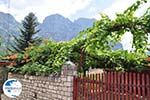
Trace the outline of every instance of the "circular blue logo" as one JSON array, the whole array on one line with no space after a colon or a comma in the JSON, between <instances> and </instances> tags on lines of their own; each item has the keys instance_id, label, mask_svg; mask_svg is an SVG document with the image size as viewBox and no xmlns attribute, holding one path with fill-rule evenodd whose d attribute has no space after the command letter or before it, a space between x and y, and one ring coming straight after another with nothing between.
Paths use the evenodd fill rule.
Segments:
<instances>
[{"instance_id":1,"label":"circular blue logo","mask_svg":"<svg viewBox=\"0 0 150 100\"><path fill-rule=\"evenodd\" d=\"M14 79L9 79L6 81L5 82L3 85L3 90L4 94L10 98L15 98L21 94L22 89L22 85L18 80Z\"/></svg>"}]
</instances>

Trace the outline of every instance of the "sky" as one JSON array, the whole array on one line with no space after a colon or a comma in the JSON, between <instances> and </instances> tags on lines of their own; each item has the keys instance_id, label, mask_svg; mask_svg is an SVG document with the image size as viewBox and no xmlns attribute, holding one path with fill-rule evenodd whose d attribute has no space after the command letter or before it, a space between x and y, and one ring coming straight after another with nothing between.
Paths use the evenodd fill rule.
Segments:
<instances>
[{"instance_id":1,"label":"sky","mask_svg":"<svg viewBox=\"0 0 150 100\"><path fill-rule=\"evenodd\" d=\"M100 16L99 17L99 13L105 13L111 17L115 17L114 16L116 12L120 12L124 10L129 6L135 2L137 0L0 0L0 11L3 12L7 12L11 13L18 21L24 20L22 19L30 12L31 12L35 13L38 18L39 21L42 22L46 16L57 13L62 15L68 18L73 21L74 20L80 17L92 18L96 18L97 20Z\"/></svg>"},{"instance_id":2,"label":"sky","mask_svg":"<svg viewBox=\"0 0 150 100\"><path fill-rule=\"evenodd\" d=\"M80 17L95 18L99 12L100 12L107 8L111 5L113 0L0 0L0 11L3 12L8 12L12 14L18 21L20 21L30 12L31 12L35 13L38 18L38 19L41 23L45 17L52 14L56 14L57 13L62 15L72 20L74 20Z\"/></svg>"},{"instance_id":3,"label":"sky","mask_svg":"<svg viewBox=\"0 0 150 100\"><path fill-rule=\"evenodd\" d=\"M9 13L13 15L17 21L21 22L24 18L29 12L33 12L38 17L38 21L41 22L43 21L45 17L50 15L53 14L60 14L68 18L73 21L81 17L89 18L93 18L100 19L100 13L104 13L108 15L109 17L113 19L114 18L116 13L120 13L122 12L135 2L137 0L0 0L0 12L4 12ZM123 37L122 42L125 48L126 47L132 46L128 44L132 41L132 36L130 33L126 33ZM135 14L138 16L140 16L149 5L150 7L150 0L149 1L148 3L143 5L140 10ZM130 41L126 42L127 37Z\"/></svg>"}]
</instances>

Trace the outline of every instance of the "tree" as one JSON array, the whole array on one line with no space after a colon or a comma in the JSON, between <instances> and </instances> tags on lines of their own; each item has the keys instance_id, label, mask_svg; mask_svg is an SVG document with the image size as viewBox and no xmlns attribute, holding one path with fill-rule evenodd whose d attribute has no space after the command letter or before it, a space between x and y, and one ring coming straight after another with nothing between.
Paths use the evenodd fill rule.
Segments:
<instances>
[{"instance_id":1,"label":"tree","mask_svg":"<svg viewBox=\"0 0 150 100\"><path fill-rule=\"evenodd\" d=\"M17 52L21 52L25 50L25 48L29 47L31 44L34 45L38 43L40 43L40 39L36 37L34 38L33 36L39 32L41 30L37 30L37 28L36 28L38 25L37 17L33 14L35 13L29 13L24 19L22 22L22 26L24 26L20 29L21 35L20 33L19 37L14 36L14 44L10 46L13 48L8 50L10 50L14 52L14 51Z\"/></svg>"}]
</instances>

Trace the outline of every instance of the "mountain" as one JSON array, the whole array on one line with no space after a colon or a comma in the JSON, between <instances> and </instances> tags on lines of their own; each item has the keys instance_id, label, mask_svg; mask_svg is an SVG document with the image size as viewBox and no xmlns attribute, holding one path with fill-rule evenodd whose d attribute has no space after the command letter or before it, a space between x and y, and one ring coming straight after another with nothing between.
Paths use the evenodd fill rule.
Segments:
<instances>
[{"instance_id":1,"label":"mountain","mask_svg":"<svg viewBox=\"0 0 150 100\"><path fill-rule=\"evenodd\" d=\"M39 24L38 29L40 29L40 31L37 35L40 37L46 38L49 39L56 41L66 41L70 40L76 36L77 36L79 32L86 29L87 28L92 27L93 23L94 23L95 19L81 18L78 19L72 22L67 18L63 17L63 16L58 14L54 14L54 15L47 16L43 21L43 22ZM0 35L3 39L7 45L8 40L12 41L11 40L14 38L11 38L10 34L16 35L16 37L19 33L19 29L21 25L20 23L16 21L14 17L12 15L1 12L0 13ZM118 44L113 48L115 49L122 48L122 44Z\"/></svg>"},{"instance_id":2,"label":"mountain","mask_svg":"<svg viewBox=\"0 0 150 100\"><path fill-rule=\"evenodd\" d=\"M95 19L80 18L76 20L73 22L69 20L69 19L62 16L58 14L54 14L54 15L47 16L44 20L43 23L39 24L39 27L37 27L41 30L38 34L38 36L45 38L54 40L55 41L66 41L70 40L76 36L81 31L87 28L92 26ZM0 12L0 35L3 39L4 37L6 41L10 40L10 35L18 35L19 33L19 31L20 23L16 21L14 17L11 15L6 13Z\"/></svg>"},{"instance_id":3,"label":"mountain","mask_svg":"<svg viewBox=\"0 0 150 100\"><path fill-rule=\"evenodd\" d=\"M11 37L10 35L17 35L19 34L19 27L20 25L15 19L12 15L6 13L0 12L0 35L3 39L5 41L10 40L10 36Z\"/></svg>"},{"instance_id":4,"label":"mountain","mask_svg":"<svg viewBox=\"0 0 150 100\"><path fill-rule=\"evenodd\" d=\"M75 24L79 26L79 30L83 30L89 27L93 26L94 21L97 21L95 19L81 18L80 18L76 20L75 19L74 24Z\"/></svg>"},{"instance_id":5,"label":"mountain","mask_svg":"<svg viewBox=\"0 0 150 100\"><path fill-rule=\"evenodd\" d=\"M72 39L75 35L77 28L74 24L74 23L69 20L69 19L57 14L53 15L51 15L45 18L43 22L39 27L41 29L41 33L40 31L39 36L41 36L45 38L49 38L56 41L63 41L70 40L71 37Z\"/></svg>"},{"instance_id":6,"label":"mountain","mask_svg":"<svg viewBox=\"0 0 150 100\"><path fill-rule=\"evenodd\" d=\"M85 29L92 26L94 21L95 21L95 19L91 19L83 18L77 19L77 20L73 22L69 20L69 19L62 16L58 14L54 14L54 15L47 16L44 20L43 23L38 27L41 29L41 33L40 31L39 36L46 37L44 38L49 38L56 41L65 41L70 40L76 36L77 36L78 33L84 29Z\"/></svg>"},{"instance_id":7,"label":"mountain","mask_svg":"<svg viewBox=\"0 0 150 100\"><path fill-rule=\"evenodd\" d=\"M17 36L19 33L19 29L20 23L17 22L13 16L7 13L0 12L0 38L2 39L0 39L2 43L1 46L0 50L1 54L1 55L5 55L6 51L6 47L10 46L7 44L12 43L13 37L12 39L12 35L13 35Z\"/></svg>"}]
</instances>

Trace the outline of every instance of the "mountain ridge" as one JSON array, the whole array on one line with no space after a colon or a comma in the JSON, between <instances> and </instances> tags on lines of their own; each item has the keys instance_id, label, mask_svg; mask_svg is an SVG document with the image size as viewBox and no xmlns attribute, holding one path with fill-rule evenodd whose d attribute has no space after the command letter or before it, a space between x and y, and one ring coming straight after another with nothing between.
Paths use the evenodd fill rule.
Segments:
<instances>
[{"instance_id":1,"label":"mountain ridge","mask_svg":"<svg viewBox=\"0 0 150 100\"><path fill-rule=\"evenodd\" d=\"M59 41L66 41L70 40L76 36L77 36L78 33L84 29L89 28L87 27L92 27L93 23L95 20L88 19L89 23L87 23L87 24L83 26L83 25L81 26L72 21L67 18L64 17L64 16L57 14L52 14L54 15L47 16L43 21L39 27L41 30L41 31L42 32L38 33L42 35L42 37L47 38L51 38L52 40ZM47 37L48 33L51 36ZM87 21L86 19L85 21Z\"/></svg>"},{"instance_id":2,"label":"mountain ridge","mask_svg":"<svg viewBox=\"0 0 150 100\"><path fill-rule=\"evenodd\" d=\"M93 23L95 20L96 19L81 18L77 19L79 21L76 24L76 21L71 21L70 19L66 18L63 16L59 14L51 14L53 15L46 16L42 23L39 23L38 29L42 30L37 34L37 35L41 37L51 39L55 41L66 41L70 40L76 36L77 36L78 33L84 29L89 28L87 27L92 27ZM22 25L18 22L16 20L11 14L7 13L0 12L0 34L1 36L6 38L9 39L9 37L8 36L12 34L14 35L18 35L20 32L19 33L19 29L21 26ZM80 23L82 24L81 25L78 24L79 22ZM85 22L85 25L82 25L84 24ZM81 22L80 21L81 19Z\"/></svg>"},{"instance_id":3,"label":"mountain ridge","mask_svg":"<svg viewBox=\"0 0 150 100\"><path fill-rule=\"evenodd\" d=\"M55 14L45 17L45 18L42 23L39 23L38 29L40 29L40 32L37 34L35 35L44 38L50 39L56 41L68 41L72 39L78 35L80 31L85 30L85 29L93 26L93 24L96 20L92 18L91 19L87 18L79 18L73 21L69 20L71 19L66 18L63 16L59 14ZM12 43L13 39L10 35L12 34L18 36L20 32L19 31L20 26L21 28L21 24L18 22L16 20L11 14L0 12L0 35L4 40L6 45L10 40ZM116 48L122 48L122 44L119 44L114 47Z\"/></svg>"}]
</instances>

